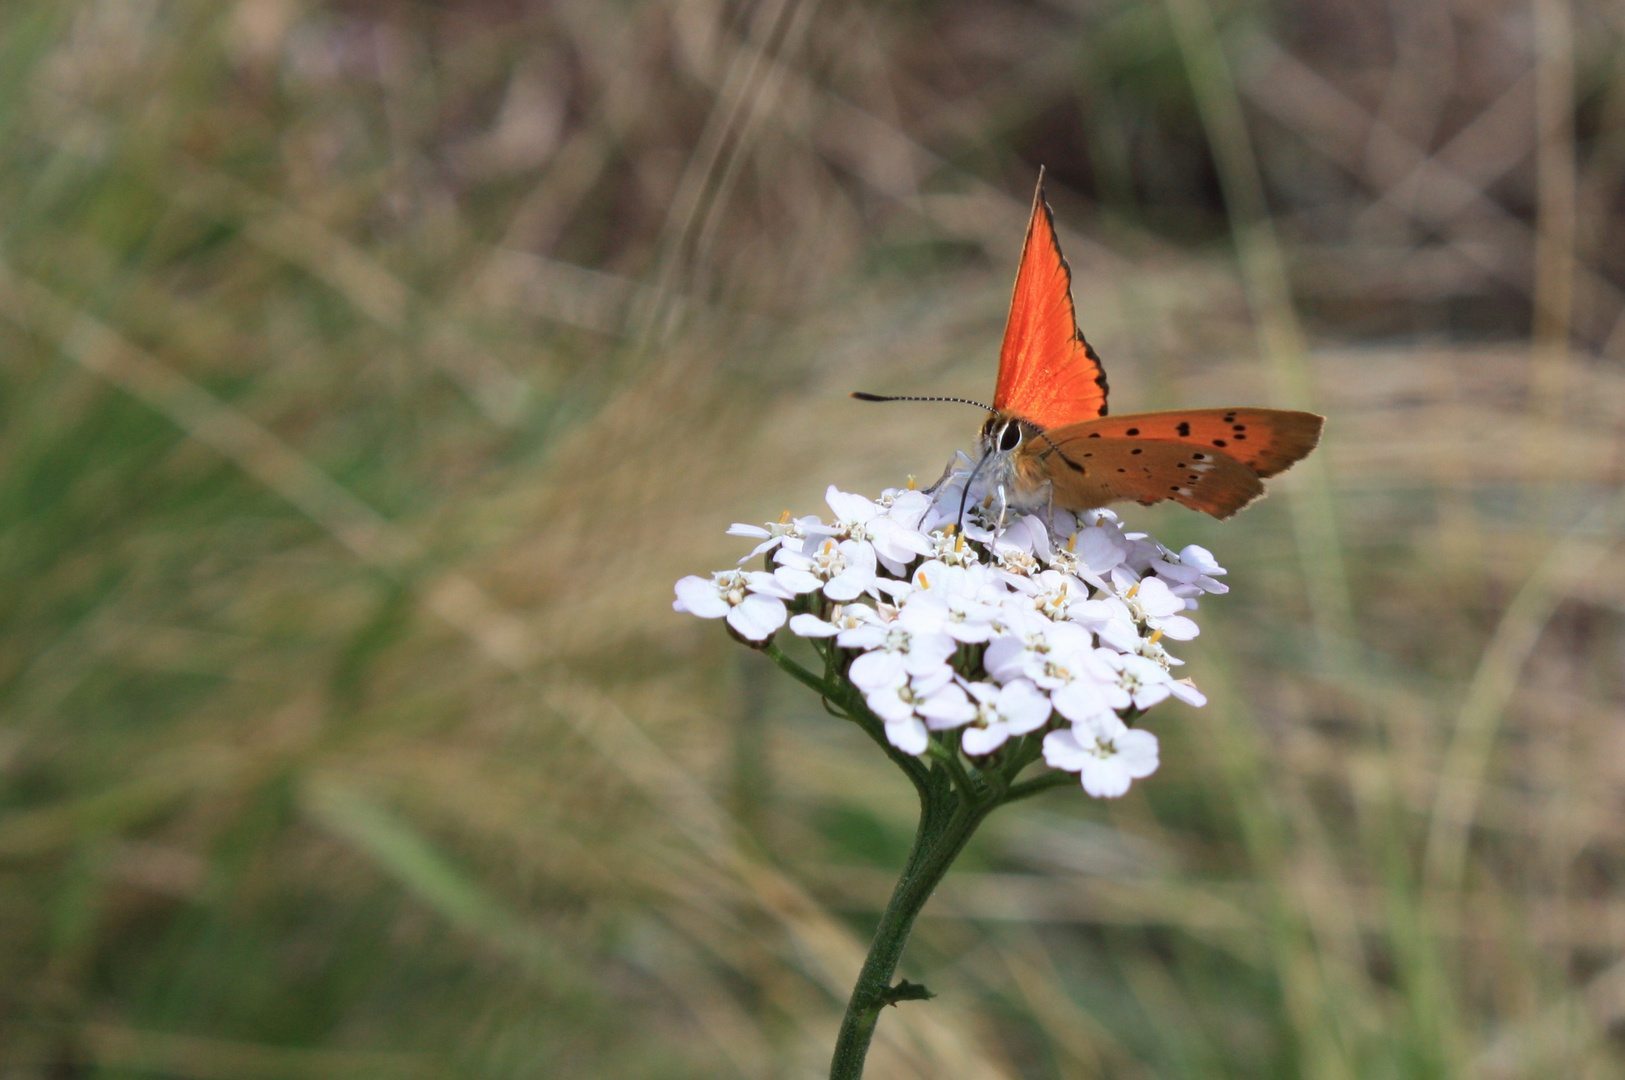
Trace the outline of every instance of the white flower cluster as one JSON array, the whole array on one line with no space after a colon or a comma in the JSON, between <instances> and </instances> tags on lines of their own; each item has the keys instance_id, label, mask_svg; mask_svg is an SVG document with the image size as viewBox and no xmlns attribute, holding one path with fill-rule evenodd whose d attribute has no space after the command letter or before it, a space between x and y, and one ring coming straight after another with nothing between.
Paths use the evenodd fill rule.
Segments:
<instances>
[{"instance_id":1,"label":"white flower cluster","mask_svg":"<svg viewBox=\"0 0 1625 1080\"><path fill-rule=\"evenodd\" d=\"M1120 713L1147 709L1170 696L1200 706L1206 700L1192 684L1169 673L1182 662L1166 652L1163 642L1194 639L1199 628L1186 614L1203 594L1228 591L1216 578L1225 573L1206 549L1193 545L1175 553L1143 534L1125 532L1109 510L1021 516L999 528L977 506L959 529L959 498L888 489L877 502L830 487L826 496L834 521L808 517L765 526L733 525L728 533L761 541L741 562L766 554L771 570L735 569L677 581L675 609L706 618L723 618L745 640L763 642L785 625L798 637L831 639L841 649L846 675L882 722L889 742L910 755L927 752L933 733L958 730L960 751L975 758L995 753L1011 738L1045 730L1042 751L1049 766L1079 773L1083 787L1094 797L1117 797L1159 765L1156 736L1125 724Z\"/></svg>"}]
</instances>

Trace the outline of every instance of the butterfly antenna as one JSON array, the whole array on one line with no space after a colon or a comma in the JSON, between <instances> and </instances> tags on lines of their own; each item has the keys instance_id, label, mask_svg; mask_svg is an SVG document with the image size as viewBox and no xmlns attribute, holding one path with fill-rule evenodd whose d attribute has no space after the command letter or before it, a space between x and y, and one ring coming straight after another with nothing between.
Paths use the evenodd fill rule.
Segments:
<instances>
[{"instance_id":1,"label":"butterfly antenna","mask_svg":"<svg viewBox=\"0 0 1625 1080\"><path fill-rule=\"evenodd\" d=\"M935 402L958 403L976 406L991 413L997 411L992 407L977 401L957 397L935 396L885 396L862 392L853 392L849 395L854 399L870 402Z\"/></svg>"},{"instance_id":2,"label":"butterfly antenna","mask_svg":"<svg viewBox=\"0 0 1625 1080\"><path fill-rule=\"evenodd\" d=\"M1085 473L1085 468L1071 458L1044 432L1040 430L1038 434L1060 457L1066 465L1076 472Z\"/></svg>"}]
</instances>

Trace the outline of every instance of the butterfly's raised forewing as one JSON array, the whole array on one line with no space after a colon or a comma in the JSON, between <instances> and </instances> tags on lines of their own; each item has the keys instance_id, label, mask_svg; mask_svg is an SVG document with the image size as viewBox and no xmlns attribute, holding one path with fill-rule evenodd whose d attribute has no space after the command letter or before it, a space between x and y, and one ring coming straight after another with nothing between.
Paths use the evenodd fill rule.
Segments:
<instances>
[{"instance_id":1,"label":"butterfly's raised forewing","mask_svg":"<svg viewBox=\"0 0 1625 1080\"><path fill-rule=\"evenodd\" d=\"M1308 454L1318 443L1324 419L1316 414L1295 411L1239 407L1235 408L1174 410L1099 418L1068 427L1068 437L1120 438L1174 442L1201 450L1221 452L1239 461L1262 479L1280 473Z\"/></svg>"},{"instance_id":2,"label":"butterfly's raised forewing","mask_svg":"<svg viewBox=\"0 0 1625 1080\"><path fill-rule=\"evenodd\" d=\"M1034 201L1001 350L994 407L1047 429L1106 415L1107 382L1100 361L1078 330L1070 287L1071 273L1060 253L1052 216L1044 198L1042 172Z\"/></svg>"},{"instance_id":3,"label":"butterfly's raised forewing","mask_svg":"<svg viewBox=\"0 0 1625 1080\"><path fill-rule=\"evenodd\" d=\"M1042 440L1032 440L1032 460L1049 484L1055 507L1070 510L1092 509L1130 500L1148 504L1168 499L1223 520L1264 493L1262 481L1249 467L1220 451L1146 439L1091 437L1082 424L1048 433L1054 447Z\"/></svg>"}]
</instances>

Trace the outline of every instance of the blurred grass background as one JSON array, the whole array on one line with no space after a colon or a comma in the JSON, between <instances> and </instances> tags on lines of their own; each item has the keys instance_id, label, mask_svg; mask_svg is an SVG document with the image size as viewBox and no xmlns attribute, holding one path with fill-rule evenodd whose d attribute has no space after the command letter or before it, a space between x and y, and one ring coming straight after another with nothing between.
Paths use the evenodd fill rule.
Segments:
<instances>
[{"instance_id":1,"label":"blurred grass background","mask_svg":"<svg viewBox=\"0 0 1625 1080\"><path fill-rule=\"evenodd\" d=\"M1304 404L1330 416L1324 448L1229 525L1166 508L1128 513L1167 542L1208 544L1233 573L1185 655L1212 705L1154 712L1163 771L1109 805L1064 789L994 818L928 909L903 967L941 997L887 1012L869 1071L877 1077L1617 1077L1625 1063L1625 581L1618 569L1625 406L1625 8L1556 0L911 2L91 0L0 5L0 1077L808 1077L822 1075L845 994L912 827L912 796L878 753L710 625L669 612L671 581L736 559L725 524L819 511L824 484L865 491L936 471L977 422L951 407L860 407L846 391L987 394L1036 166L1046 164L1084 326L1112 375L1114 410L1249 403Z\"/></svg>"}]
</instances>

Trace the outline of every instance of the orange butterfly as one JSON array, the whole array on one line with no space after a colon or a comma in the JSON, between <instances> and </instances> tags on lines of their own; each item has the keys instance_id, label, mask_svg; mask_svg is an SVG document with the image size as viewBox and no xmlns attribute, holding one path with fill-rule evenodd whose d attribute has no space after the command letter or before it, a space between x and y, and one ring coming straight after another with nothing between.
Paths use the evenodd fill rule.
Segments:
<instances>
[{"instance_id":1,"label":"orange butterfly","mask_svg":"<svg viewBox=\"0 0 1625 1080\"><path fill-rule=\"evenodd\" d=\"M1107 380L1099 359L1076 326L1069 268L1060 251L1041 170L1003 341L993 407L970 401L991 413L979 432L981 456L974 472L986 474L988 491L1002 490L1010 508L1031 510L1049 506L1077 512L1131 499L1146 505L1168 499L1224 520L1264 493L1263 479L1286 470L1317 446L1325 418L1306 412L1244 407L1177 410L1107 417ZM960 400L940 398L890 397L855 392L860 400Z\"/></svg>"}]
</instances>

